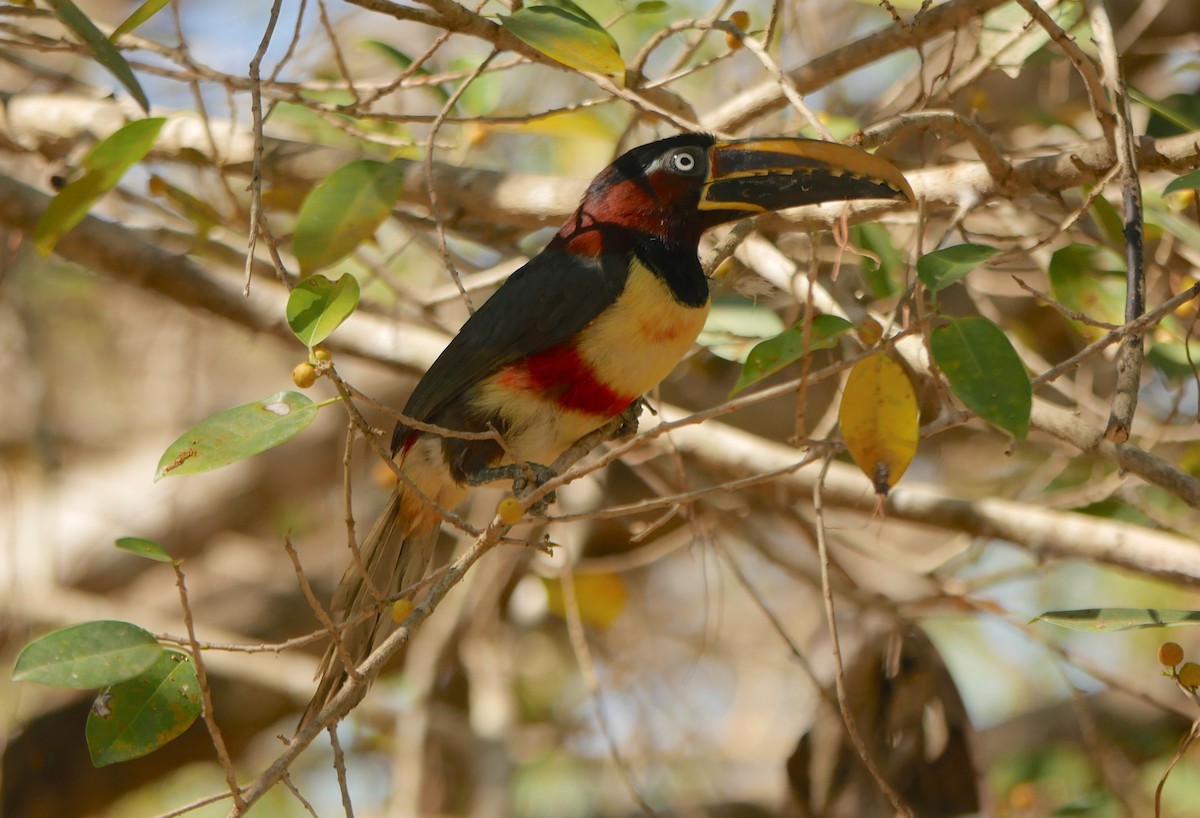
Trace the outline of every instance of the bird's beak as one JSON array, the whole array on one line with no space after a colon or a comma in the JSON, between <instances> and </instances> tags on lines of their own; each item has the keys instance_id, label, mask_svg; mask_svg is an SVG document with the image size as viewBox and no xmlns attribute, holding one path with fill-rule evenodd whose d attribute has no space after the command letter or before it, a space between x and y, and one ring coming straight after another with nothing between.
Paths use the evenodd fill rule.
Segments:
<instances>
[{"instance_id":1,"label":"bird's beak","mask_svg":"<svg viewBox=\"0 0 1200 818\"><path fill-rule=\"evenodd\" d=\"M705 211L734 211L741 215L778 210L807 204L858 199L887 199L915 201L913 191L902 173L888 161L859 149L835 143L799 138L764 138L719 141L710 148L709 177L702 190L699 208Z\"/></svg>"}]
</instances>

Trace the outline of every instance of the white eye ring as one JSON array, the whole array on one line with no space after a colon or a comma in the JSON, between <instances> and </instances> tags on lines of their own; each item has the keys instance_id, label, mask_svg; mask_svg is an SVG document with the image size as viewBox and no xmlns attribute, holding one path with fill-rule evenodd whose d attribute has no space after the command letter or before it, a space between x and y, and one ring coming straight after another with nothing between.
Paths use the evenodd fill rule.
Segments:
<instances>
[{"instance_id":1,"label":"white eye ring","mask_svg":"<svg viewBox=\"0 0 1200 818\"><path fill-rule=\"evenodd\" d=\"M690 173L696 169L696 157L687 151L681 151L671 156L670 163L674 170L685 173Z\"/></svg>"}]
</instances>

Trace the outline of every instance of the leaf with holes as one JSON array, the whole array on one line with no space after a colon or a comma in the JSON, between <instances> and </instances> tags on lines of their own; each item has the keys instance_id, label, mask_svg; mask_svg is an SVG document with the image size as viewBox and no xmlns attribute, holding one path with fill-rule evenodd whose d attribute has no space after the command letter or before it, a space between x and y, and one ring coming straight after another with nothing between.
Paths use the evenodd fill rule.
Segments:
<instances>
[{"instance_id":1,"label":"leaf with holes","mask_svg":"<svg viewBox=\"0 0 1200 818\"><path fill-rule=\"evenodd\" d=\"M289 296L286 308L287 321L297 337L311 349L329 336L357 307L360 295L358 283L353 275L345 273L335 282L321 275L310 276L299 283Z\"/></svg>"},{"instance_id":2,"label":"leaf with holes","mask_svg":"<svg viewBox=\"0 0 1200 818\"><path fill-rule=\"evenodd\" d=\"M53 632L26 645L17 658L12 677L14 681L30 681L50 686L77 689L99 688L134 677L153 664L163 649L150 633L132 624L118 621L91 621Z\"/></svg>"},{"instance_id":3,"label":"leaf with holes","mask_svg":"<svg viewBox=\"0 0 1200 818\"><path fill-rule=\"evenodd\" d=\"M885 496L901 477L915 456L919 432L919 415L915 393L903 367L881 352L859 361L849 372L839 407L839 419L843 439L853 460L871 480L877 494Z\"/></svg>"},{"instance_id":4,"label":"leaf with holes","mask_svg":"<svg viewBox=\"0 0 1200 818\"><path fill-rule=\"evenodd\" d=\"M299 211L293 239L293 250L299 262L302 276L307 276L344 258L363 242L373 237L377 229L388 217L402 189L404 170L399 162L384 163L374 160L361 159L352 161L334 171L308 194Z\"/></svg>"},{"instance_id":5,"label":"leaf with holes","mask_svg":"<svg viewBox=\"0 0 1200 818\"><path fill-rule=\"evenodd\" d=\"M929 253L918 259L916 266L919 279L932 291L938 291L961 279L980 265L1000 252L998 248L977 244L960 244Z\"/></svg>"},{"instance_id":6,"label":"leaf with holes","mask_svg":"<svg viewBox=\"0 0 1200 818\"><path fill-rule=\"evenodd\" d=\"M86 172L58 192L40 218L34 230L34 247L44 256L49 254L59 238L81 222L95 201L116 186L127 170L146 156L152 147L166 119L150 118L130 122L93 147L81 162Z\"/></svg>"},{"instance_id":7,"label":"leaf with holes","mask_svg":"<svg viewBox=\"0 0 1200 818\"><path fill-rule=\"evenodd\" d=\"M279 445L299 433L314 420L320 407L304 395L291 391L278 393L268 398L225 410L207 418L180 436L162 455L155 474L155 481L167 476L178 476L200 473L225 466Z\"/></svg>"},{"instance_id":8,"label":"leaf with holes","mask_svg":"<svg viewBox=\"0 0 1200 818\"><path fill-rule=\"evenodd\" d=\"M149 111L149 103L136 77L124 58L111 42L71 0L47 0L61 21L79 37L97 62L110 72L131 94L145 113Z\"/></svg>"},{"instance_id":9,"label":"leaf with holes","mask_svg":"<svg viewBox=\"0 0 1200 818\"><path fill-rule=\"evenodd\" d=\"M165 649L152 665L136 677L111 686L100 694L87 719L85 731L87 744L93 765L98 767L142 757L158 749L183 733L200 716L202 704L198 679L193 662L185 653Z\"/></svg>"},{"instance_id":10,"label":"leaf with holes","mask_svg":"<svg viewBox=\"0 0 1200 818\"><path fill-rule=\"evenodd\" d=\"M503 27L526 44L556 61L577 70L607 75L614 78L624 77L625 65L616 42L608 32L588 15L582 16L566 8L544 5L521 8L511 15L499 15Z\"/></svg>"},{"instance_id":11,"label":"leaf with holes","mask_svg":"<svg viewBox=\"0 0 1200 818\"><path fill-rule=\"evenodd\" d=\"M1031 383L1019 356L1002 330L986 318L968 317L953 320L933 330L930 341L933 357L938 367L946 376L955 395L982 418L1012 434L1018 440L1023 440L1028 432L1032 405Z\"/></svg>"},{"instance_id":12,"label":"leaf with holes","mask_svg":"<svg viewBox=\"0 0 1200 818\"><path fill-rule=\"evenodd\" d=\"M814 316L810 332L810 347L804 348L804 327L800 324L787 328L781 333L759 343L750 350L737 382L730 393L731 397L739 392L802 358L811 351L834 348L839 336L854 326L849 321L834 315Z\"/></svg>"}]
</instances>

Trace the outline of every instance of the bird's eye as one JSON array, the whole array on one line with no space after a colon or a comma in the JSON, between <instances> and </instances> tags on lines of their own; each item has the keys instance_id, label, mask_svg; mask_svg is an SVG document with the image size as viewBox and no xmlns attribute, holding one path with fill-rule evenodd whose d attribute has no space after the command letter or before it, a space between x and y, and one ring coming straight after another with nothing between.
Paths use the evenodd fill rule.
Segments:
<instances>
[{"instance_id":1,"label":"bird's eye","mask_svg":"<svg viewBox=\"0 0 1200 818\"><path fill-rule=\"evenodd\" d=\"M689 174L695 172L697 168L697 160L695 155L686 151L680 151L671 155L668 161L671 169L677 172Z\"/></svg>"}]
</instances>

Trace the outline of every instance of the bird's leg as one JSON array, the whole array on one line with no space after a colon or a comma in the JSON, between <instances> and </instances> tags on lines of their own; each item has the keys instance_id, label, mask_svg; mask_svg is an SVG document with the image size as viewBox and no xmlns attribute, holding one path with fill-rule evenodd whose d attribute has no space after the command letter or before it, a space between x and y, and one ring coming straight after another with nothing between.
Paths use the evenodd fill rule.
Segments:
<instances>
[{"instance_id":1,"label":"bird's leg","mask_svg":"<svg viewBox=\"0 0 1200 818\"><path fill-rule=\"evenodd\" d=\"M524 462L484 468L466 477L466 482L474 487L501 480L512 480L514 495L519 497L527 491L540 485L557 476L554 470L546 466L532 462ZM549 504L555 501L555 496L553 492L529 506L530 513L539 516L546 516Z\"/></svg>"},{"instance_id":2,"label":"bird's leg","mask_svg":"<svg viewBox=\"0 0 1200 818\"><path fill-rule=\"evenodd\" d=\"M652 414L657 414L644 398L640 397L627 406L620 416L622 423L612 434L612 439L617 439L635 436L639 429L639 419L643 408L649 409Z\"/></svg>"}]
</instances>

